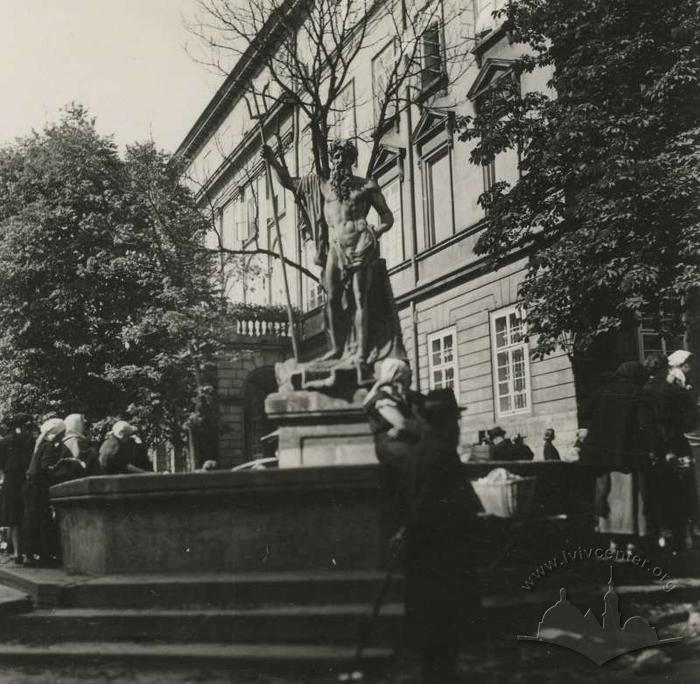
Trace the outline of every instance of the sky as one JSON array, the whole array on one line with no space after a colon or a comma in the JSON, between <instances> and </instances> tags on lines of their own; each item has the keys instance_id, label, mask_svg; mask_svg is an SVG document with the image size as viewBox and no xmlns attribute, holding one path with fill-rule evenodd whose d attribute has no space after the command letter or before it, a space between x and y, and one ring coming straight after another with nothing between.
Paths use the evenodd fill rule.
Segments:
<instances>
[{"instance_id":1,"label":"sky","mask_svg":"<svg viewBox=\"0 0 700 684\"><path fill-rule=\"evenodd\" d=\"M198 45L183 25L183 19L194 16L196 0L0 0L0 90L3 94L0 116L0 145L6 145L57 118L62 107L73 101L84 105L97 120L100 133L113 135L119 146L152 138L160 148L174 151L215 92L222 79L188 56L185 46L196 52Z\"/></svg>"}]
</instances>

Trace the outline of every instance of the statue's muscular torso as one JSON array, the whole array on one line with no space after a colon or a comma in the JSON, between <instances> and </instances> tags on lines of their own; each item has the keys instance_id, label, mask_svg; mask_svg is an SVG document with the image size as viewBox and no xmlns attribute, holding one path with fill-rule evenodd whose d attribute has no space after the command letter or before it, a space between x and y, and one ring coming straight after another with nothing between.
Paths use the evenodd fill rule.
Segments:
<instances>
[{"instance_id":1,"label":"statue's muscular torso","mask_svg":"<svg viewBox=\"0 0 700 684\"><path fill-rule=\"evenodd\" d=\"M352 181L352 189L348 199L339 199L329 180L325 180L320 184L324 199L324 215L329 231L329 237L331 241L335 241L343 248L353 249L364 231L368 229L366 218L374 202L375 196L380 190L374 181L353 176Z\"/></svg>"}]
</instances>

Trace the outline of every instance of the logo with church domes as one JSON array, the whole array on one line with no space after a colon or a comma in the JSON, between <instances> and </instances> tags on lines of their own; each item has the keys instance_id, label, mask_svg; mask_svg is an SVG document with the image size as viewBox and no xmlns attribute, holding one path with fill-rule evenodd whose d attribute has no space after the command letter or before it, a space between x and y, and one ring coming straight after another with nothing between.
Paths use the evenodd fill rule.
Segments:
<instances>
[{"instance_id":1,"label":"logo with church domes","mask_svg":"<svg viewBox=\"0 0 700 684\"><path fill-rule=\"evenodd\" d=\"M640 616L629 617L621 627L618 597L614 590L612 566L611 568L608 589L604 597L604 611L602 615L602 627L590 609L583 615L580 610L567 600L565 588L560 589L560 600L545 611L538 626L537 636L524 636L518 635L517 639L558 645L577 652L593 661L599 666L623 654L646 648L659 646L681 641L682 637L659 639L655 629L651 627L646 619Z\"/></svg>"}]
</instances>

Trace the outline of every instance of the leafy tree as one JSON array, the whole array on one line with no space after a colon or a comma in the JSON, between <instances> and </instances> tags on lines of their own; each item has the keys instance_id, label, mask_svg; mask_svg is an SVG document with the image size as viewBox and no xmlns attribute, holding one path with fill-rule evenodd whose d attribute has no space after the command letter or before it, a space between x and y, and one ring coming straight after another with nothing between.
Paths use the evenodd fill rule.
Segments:
<instances>
[{"instance_id":1,"label":"leafy tree","mask_svg":"<svg viewBox=\"0 0 700 684\"><path fill-rule=\"evenodd\" d=\"M470 161L485 165L506 148L519 149L521 179L512 187L499 182L480 199L487 211L486 228L476 247L497 265L525 246L533 253L521 293L531 332L538 336L538 354L546 354L564 341L570 352L586 350L598 336L637 321L641 315L651 316L666 335L677 332L682 325L681 307L671 306L700 282L698 247L700 243L698 184L700 167L698 113L700 109L700 29L696 3L689 0L591 0L573 4L565 0L516 0L507 7L508 28L514 40L524 46L524 54L512 64L512 77L499 79L481 104L477 115L463 120L462 137L478 141ZM552 92L521 92L520 75L542 69L550 72Z\"/></svg>"},{"instance_id":2,"label":"leafy tree","mask_svg":"<svg viewBox=\"0 0 700 684\"><path fill-rule=\"evenodd\" d=\"M95 422L120 415L139 420L151 440L168 440L177 448L184 446L185 430L212 414L211 358L216 349L220 301L211 287L210 256L200 247L207 224L188 190L180 181L180 168L151 144L131 146L122 159L111 139L100 135L85 110L74 105L65 111L60 121L0 151L0 335L0 410L82 412Z\"/></svg>"}]
</instances>

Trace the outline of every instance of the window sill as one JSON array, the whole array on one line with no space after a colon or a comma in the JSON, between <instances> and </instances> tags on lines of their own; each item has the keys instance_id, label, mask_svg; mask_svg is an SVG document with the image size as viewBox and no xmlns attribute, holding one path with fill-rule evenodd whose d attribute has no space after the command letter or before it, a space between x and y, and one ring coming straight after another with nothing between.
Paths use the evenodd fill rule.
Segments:
<instances>
[{"instance_id":1,"label":"window sill","mask_svg":"<svg viewBox=\"0 0 700 684\"><path fill-rule=\"evenodd\" d=\"M499 419L504 419L516 416L528 415L532 413L530 406L528 408L515 411L511 411L502 413L496 412L496 417Z\"/></svg>"},{"instance_id":2,"label":"window sill","mask_svg":"<svg viewBox=\"0 0 700 684\"><path fill-rule=\"evenodd\" d=\"M422 104L425 100L441 91L446 92L448 83L447 74L443 72L428 83L422 86L416 100L417 104Z\"/></svg>"},{"instance_id":3,"label":"window sill","mask_svg":"<svg viewBox=\"0 0 700 684\"><path fill-rule=\"evenodd\" d=\"M416 260L423 260L441 251L482 230L485 219L482 219L477 222L459 231L437 243L426 248L416 255Z\"/></svg>"},{"instance_id":4,"label":"window sill","mask_svg":"<svg viewBox=\"0 0 700 684\"><path fill-rule=\"evenodd\" d=\"M498 26L489 30L476 39L475 47L471 51L478 59L490 48L498 42L507 34L507 22L503 22Z\"/></svg>"},{"instance_id":5,"label":"window sill","mask_svg":"<svg viewBox=\"0 0 700 684\"><path fill-rule=\"evenodd\" d=\"M375 127L372 133L373 138L380 138L388 132L393 129L397 131L399 130L399 118L397 114L395 114L392 116L387 118L379 125Z\"/></svg>"}]
</instances>

